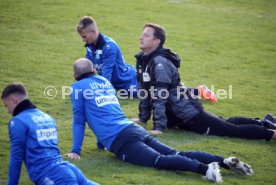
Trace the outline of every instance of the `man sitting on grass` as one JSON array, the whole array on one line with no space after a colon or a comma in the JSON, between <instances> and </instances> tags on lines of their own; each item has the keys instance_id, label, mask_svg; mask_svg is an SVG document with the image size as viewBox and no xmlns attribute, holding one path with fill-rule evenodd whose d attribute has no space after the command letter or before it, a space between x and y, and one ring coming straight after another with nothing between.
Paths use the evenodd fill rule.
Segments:
<instances>
[{"instance_id":1,"label":"man sitting on grass","mask_svg":"<svg viewBox=\"0 0 276 185\"><path fill-rule=\"evenodd\" d=\"M190 91L185 88L181 87L180 78L178 70L179 65L173 54L170 50L163 47L166 39L166 35L165 31L161 26L154 24L146 24L140 37L140 48L142 51L136 55L137 63L137 77L139 84L139 91L142 91L149 96L141 98L139 106L139 123L146 122L150 119L151 111L153 114L153 120L154 124L153 128L150 132L155 135L162 134L163 129L174 127L203 134L234 137L253 139L263 139L270 140L276 138L276 131L271 129L273 126L273 118L267 121L269 117L264 121L241 117L233 117L227 120L222 119L204 110L202 104ZM264 126L270 127L266 129Z\"/></svg>"},{"instance_id":2,"label":"man sitting on grass","mask_svg":"<svg viewBox=\"0 0 276 185\"><path fill-rule=\"evenodd\" d=\"M25 88L22 83L11 83L5 87L1 97L8 111L13 117L9 123L10 149L10 159L8 177L8 185L14 185L18 184L20 175L22 162L24 161L30 178L35 184L44 185L52 185L56 184L61 185L97 185L97 183L88 180L76 166L62 159L58 146L58 133L55 121L50 116L36 108L36 107L29 99Z\"/></svg>"},{"instance_id":3,"label":"man sitting on grass","mask_svg":"<svg viewBox=\"0 0 276 185\"><path fill-rule=\"evenodd\" d=\"M251 167L234 157L226 158L199 151L194 151L180 152L173 149L158 141L152 136L142 127L127 119L123 113L117 98L115 94L115 90L109 81L103 77L94 74L91 61L83 58L78 60L74 64L74 76L77 81L72 84L71 98L73 113L73 143L71 153L67 154L69 158L76 159L80 158L86 122L87 122L89 127L94 133L100 143L111 152L115 154L117 158L130 163L143 166L154 167L159 169L189 171L204 175L206 179L217 182L222 182L219 166L236 172L245 175L252 175L253 171Z\"/></svg>"}]
</instances>

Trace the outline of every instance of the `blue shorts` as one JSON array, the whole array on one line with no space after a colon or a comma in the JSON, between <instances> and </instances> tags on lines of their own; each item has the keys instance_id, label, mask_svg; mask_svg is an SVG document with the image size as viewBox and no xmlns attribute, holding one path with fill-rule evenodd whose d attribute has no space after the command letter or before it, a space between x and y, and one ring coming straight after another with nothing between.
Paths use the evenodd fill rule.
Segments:
<instances>
[{"instance_id":1,"label":"blue shorts","mask_svg":"<svg viewBox=\"0 0 276 185\"><path fill-rule=\"evenodd\" d=\"M55 167L50 171L43 176L36 184L41 185L57 185L55 184L62 185L99 185L99 184L87 179L81 171L81 170L76 167L75 165L68 162L64 163L63 163Z\"/></svg>"}]
</instances>

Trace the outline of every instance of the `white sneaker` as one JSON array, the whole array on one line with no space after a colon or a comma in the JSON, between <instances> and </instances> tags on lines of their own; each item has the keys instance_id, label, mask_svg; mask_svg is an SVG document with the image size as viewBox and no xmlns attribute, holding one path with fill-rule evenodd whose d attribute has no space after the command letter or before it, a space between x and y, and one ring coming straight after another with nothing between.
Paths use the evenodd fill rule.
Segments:
<instances>
[{"instance_id":1,"label":"white sneaker","mask_svg":"<svg viewBox=\"0 0 276 185\"><path fill-rule=\"evenodd\" d=\"M218 162L213 162L209 164L208 165L208 169L205 176L203 176L203 178L208 180L213 181L217 183L221 183L223 182L222 180L222 176L221 176L219 167Z\"/></svg>"},{"instance_id":2,"label":"white sneaker","mask_svg":"<svg viewBox=\"0 0 276 185\"><path fill-rule=\"evenodd\" d=\"M245 163L240 161L235 157L231 157L224 159L224 164L226 164L229 168L237 173L245 175L250 176L254 174L254 172L251 166Z\"/></svg>"}]
</instances>

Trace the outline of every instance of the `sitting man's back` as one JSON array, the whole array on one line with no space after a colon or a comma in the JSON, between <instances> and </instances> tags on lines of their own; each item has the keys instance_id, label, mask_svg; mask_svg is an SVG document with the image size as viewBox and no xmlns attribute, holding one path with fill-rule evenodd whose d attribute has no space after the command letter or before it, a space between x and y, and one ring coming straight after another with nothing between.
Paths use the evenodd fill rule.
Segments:
<instances>
[{"instance_id":1,"label":"sitting man's back","mask_svg":"<svg viewBox=\"0 0 276 185\"><path fill-rule=\"evenodd\" d=\"M36 108L36 106L29 100L24 86L20 83L13 83L8 85L7 85L2 94L2 99L9 112L13 117L9 123L10 149L9 177L8 184L18 184L21 170L22 162L25 163L28 173L32 181L37 184L53 185L54 184L73 184L94 185L97 184L87 179L76 166L67 162L62 159L58 145L58 133L55 121L50 116Z\"/></svg>"}]
</instances>

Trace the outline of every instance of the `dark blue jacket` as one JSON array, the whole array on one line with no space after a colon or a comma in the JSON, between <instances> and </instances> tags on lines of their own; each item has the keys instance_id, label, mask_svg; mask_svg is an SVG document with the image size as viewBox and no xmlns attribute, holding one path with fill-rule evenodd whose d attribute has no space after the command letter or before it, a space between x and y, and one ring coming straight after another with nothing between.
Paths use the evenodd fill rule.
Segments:
<instances>
[{"instance_id":1,"label":"dark blue jacket","mask_svg":"<svg viewBox=\"0 0 276 185\"><path fill-rule=\"evenodd\" d=\"M118 45L113 39L102 34L99 34L97 41L95 45L91 44L85 44L86 50L86 58L92 61L99 75L105 77L113 85L115 89L128 89L132 85L137 85L136 75L136 71L134 67L130 65L125 63L122 54Z\"/></svg>"},{"instance_id":2,"label":"dark blue jacket","mask_svg":"<svg viewBox=\"0 0 276 185\"><path fill-rule=\"evenodd\" d=\"M186 91L181 87L179 74L177 68L172 61L170 61L166 54L163 54L166 49L159 46L157 49L148 55L145 55L141 52L135 56L137 60L136 62L137 78L139 83L140 91L142 90L148 94L148 96L142 97L144 99L140 99L139 110L139 118L142 122L146 122L150 119L151 111L153 112L154 130L162 130L168 127L171 127L169 118L183 120L181 121L186 122L193 118L203 109L201 103L196 99L192 99L189 91ZM145 74L148 74L150 78L145 80ZM168 94L164 94L167 90ZM181 92L186 95L181 95ZM143 95L145 94L139 93Z\"/></svg>"}]
</instances>

